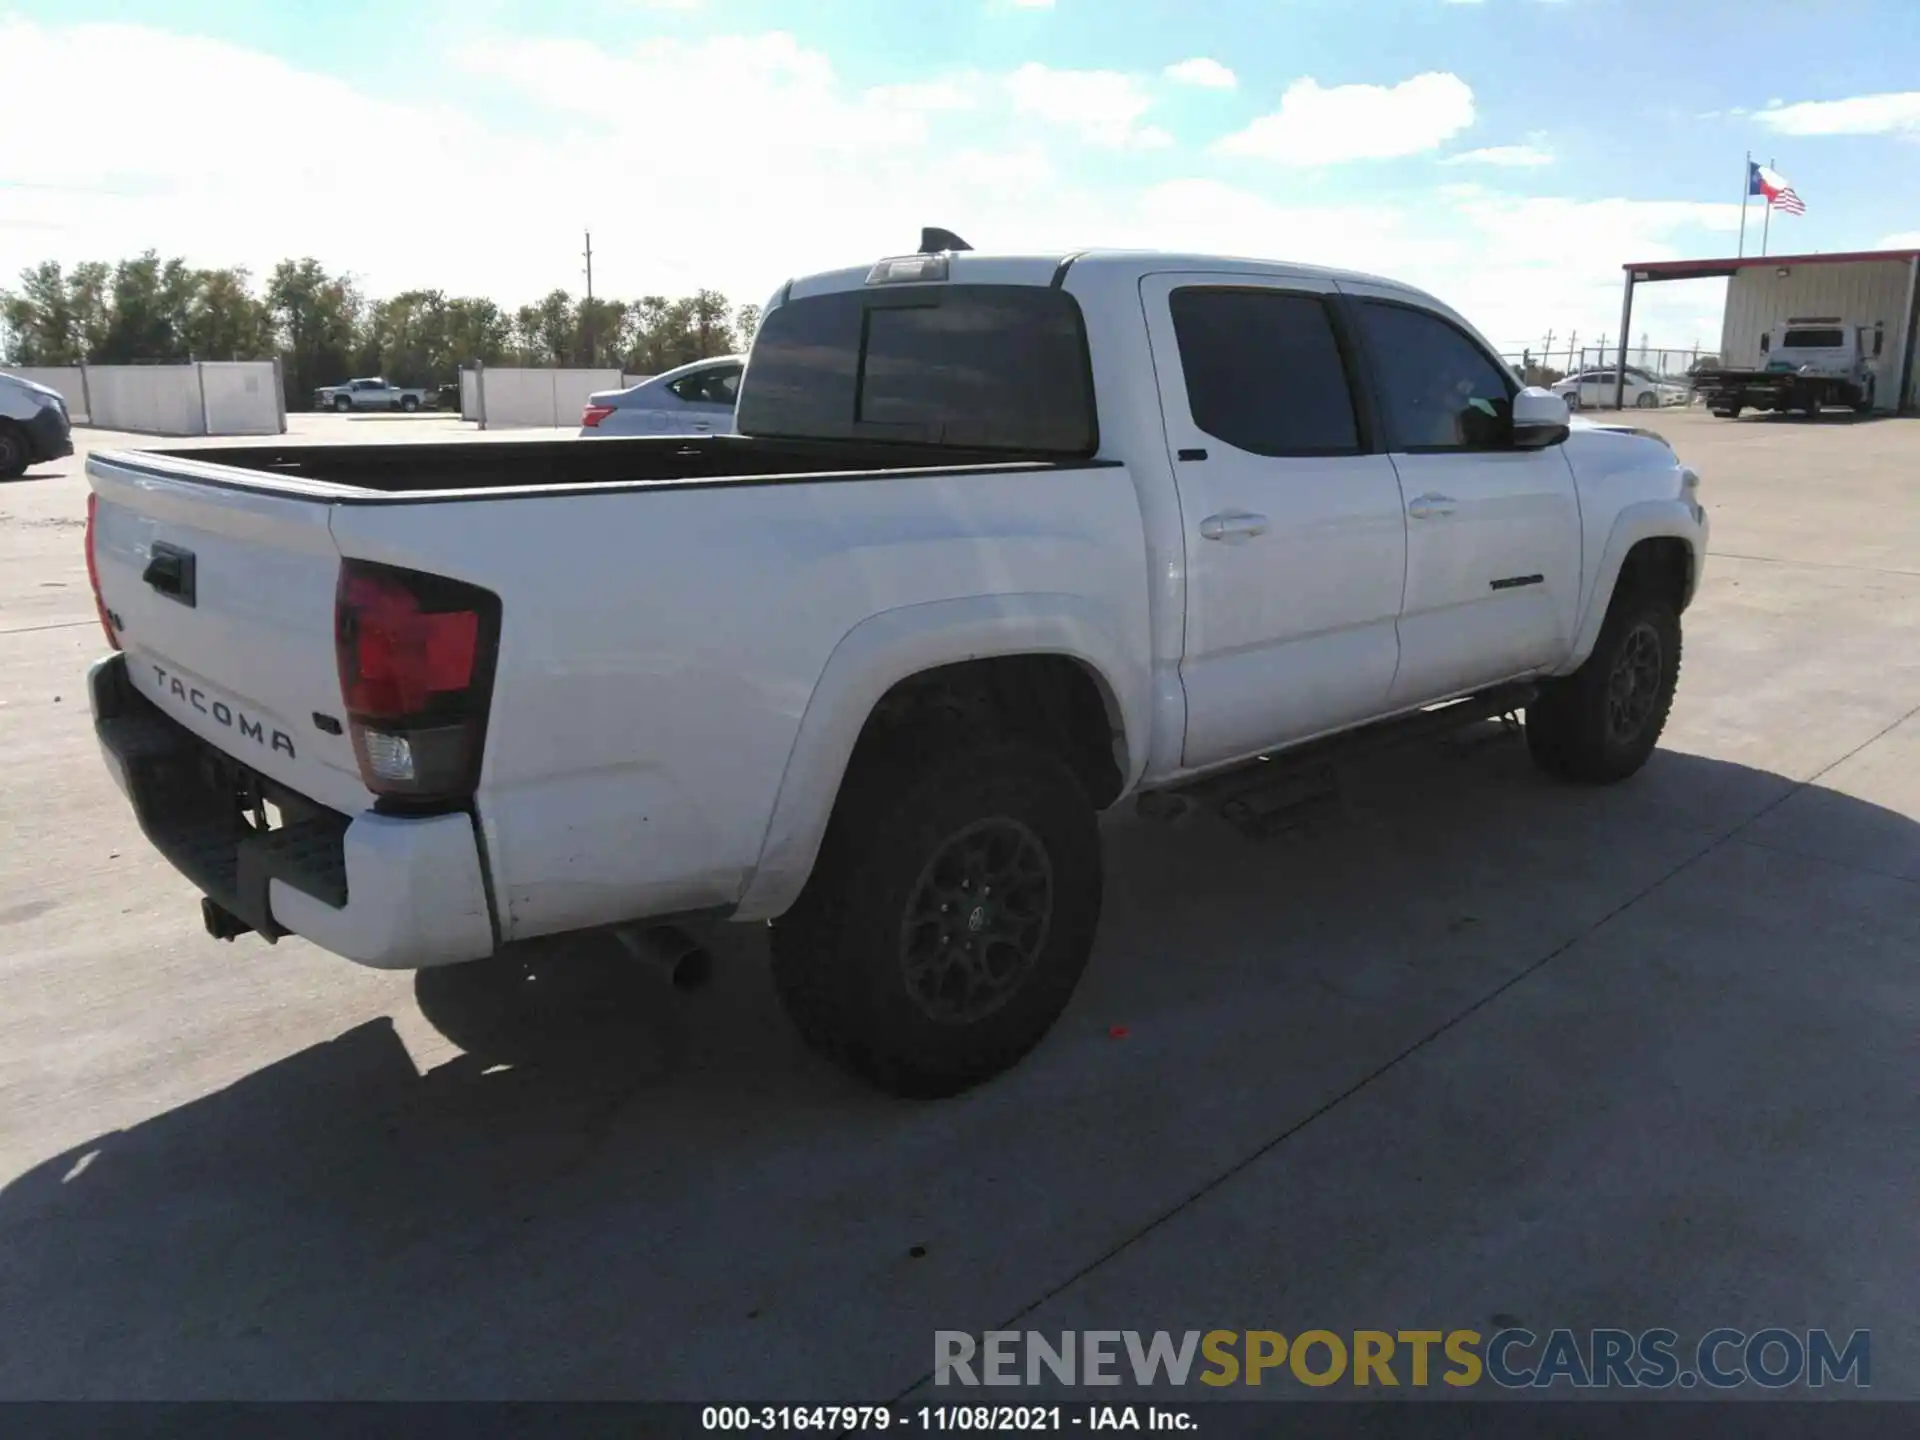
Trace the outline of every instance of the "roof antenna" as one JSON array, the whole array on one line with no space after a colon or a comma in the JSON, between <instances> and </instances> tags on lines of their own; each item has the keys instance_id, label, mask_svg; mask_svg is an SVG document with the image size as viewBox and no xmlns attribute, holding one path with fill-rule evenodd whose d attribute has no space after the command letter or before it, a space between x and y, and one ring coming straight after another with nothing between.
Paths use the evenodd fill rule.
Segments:
<instances>
[{"instance_id":1,"label":"roof antenna","mask_svg":"<svg viewBox=\"0 0 1920 1440\"><path fill-rule=\"evenodd\" d=\"M937 227L923 227L918 254L934 254L943 251L967 251L974 248L951 231Z\"/></svg>"}]
</instances>

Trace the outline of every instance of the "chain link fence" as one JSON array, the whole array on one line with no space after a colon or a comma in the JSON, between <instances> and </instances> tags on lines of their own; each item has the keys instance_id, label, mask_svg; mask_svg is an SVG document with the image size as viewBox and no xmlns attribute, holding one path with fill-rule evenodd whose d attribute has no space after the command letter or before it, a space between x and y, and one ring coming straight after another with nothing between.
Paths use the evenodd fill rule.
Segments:
<instances>
[{"instance_id":1,"label":"chain link fence","mask_svg":"<svg viewBox=\"0 0 1920 1440\"><path fill-rule=\"evenodd\" d=\"M1565 396L1574 408L1614 409L1619 348L1604 337L1591 344L1580 344L1576 337L1568 345L1505 352L1503 357L1526 384L1554 389ZM1694 403L1693 376L1702 368L1719 364L1718 353L1703 347L1678 348L1631 345L1627 349L1623 406L1630 408L1680 408Z\"/></svg>"}]
</instances>

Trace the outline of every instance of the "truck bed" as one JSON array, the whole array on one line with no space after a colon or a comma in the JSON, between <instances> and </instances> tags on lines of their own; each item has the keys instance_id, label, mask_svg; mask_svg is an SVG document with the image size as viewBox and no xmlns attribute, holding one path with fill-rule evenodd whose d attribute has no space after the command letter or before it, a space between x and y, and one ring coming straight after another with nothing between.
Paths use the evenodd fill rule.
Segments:
<instances>
[{"instance_id":1,"label":"truck bed","mask_svg":"<svg viewBox=\"0 0 1920 1440\"><path fill-rule=\"evenodd\" d=\"M1014 470L1059 465L1062 456L875 441L821 441L728 435L524 441L325 445L266 444L116 453L109 458L120 469L159 471L213 485L308 492L341 503L363 503L385 497L457 496L479 490L551 493L628 486L757 484L796 476L814 480L879 478L922 470Z\"/></svg>"}]
</instances>

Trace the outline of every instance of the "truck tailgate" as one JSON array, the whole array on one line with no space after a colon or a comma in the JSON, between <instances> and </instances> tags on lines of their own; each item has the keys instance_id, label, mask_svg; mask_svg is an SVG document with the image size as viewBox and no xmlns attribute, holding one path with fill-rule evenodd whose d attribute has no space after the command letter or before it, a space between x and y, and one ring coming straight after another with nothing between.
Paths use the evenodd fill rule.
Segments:
<instances>
[{"instance_id":1,"label":"truck tailgate","mask_svg":"<svg viewBox=\"0 0 1920 1440\"><path fill-rule=\"evenodd\" d=\"M335 593L341 560L329 529L331 505L319 497L264 493L172 472L178 462L134 456L95 456L87 467L94 494L94 553L100 591L128 660L128 677L141 694L182 725L256 771L331 809L353 814L371 805L345 728L333 639Z\"/></svg>"}]
</instances>

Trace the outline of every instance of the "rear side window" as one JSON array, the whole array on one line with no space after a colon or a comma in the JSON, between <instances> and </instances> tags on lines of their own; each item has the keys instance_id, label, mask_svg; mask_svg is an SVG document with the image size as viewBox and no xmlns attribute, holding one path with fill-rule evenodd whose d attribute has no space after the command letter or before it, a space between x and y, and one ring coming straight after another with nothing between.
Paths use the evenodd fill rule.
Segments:
<instances>
[{"instance_id":1,"label":"rear side window","mask_svg":"<svg viewBox=\"0 0 1920 1440\"><path fill-rule=\"evenodd\" d=\"M1382 409L1396 450L1476 450L1500 448L1511 427L1513 377L1459 327L1431 312L1374 300L1363 300L1359 305L1362 327L1377 377ZM1602 374L1602 383L1612 383L1613 374Z\"/></svg>"},{"instance_id":2,"label":"rear side window","mask_svg":"<svg viewBox=\"0 0 1920 1440\"><path fill-rule=\"evenodd\" d=\"M668 388L681 400L690 403L718 405L734 405L741 370L738 366L712 368L696 372L672 383Z\"/></svg>"},{"instance_id":3,"label":"rear side window","mask_svg":"<svg viewBox=\"0 0 1920 1440\"><path fill-rule=\"evenodd\" d=\"M1298 456L1359 453L1360 443L1351 390L1326 304L1320 297L1262 289L1187 287L1172 291L1169 302L1192 419L1200 430L1243 451L1265 456Z\"/></svg>"},{"instance_id":4,"label":"rear side window","mask_svg":"<svg viewBox=\"0 0 1920 1440\"><path fill-rule=\"evenodd\" d=\"M1090 455L1098 448L1098 431L1083 320L1077 302L1064 291L1034 286L929 285L843 292L789 301L764 318L741 387L737 423L743 434L827 439L858 438L1049 454Z\"/></svg>"},{"instance_id":5,"label":"rear side window","mask_svg":"<svg viewBox=\"0 0 1920 1440\"><path fill-rule=\"evenodd\" d=\"M1782 343L1785 348L1839 348L1845 345L1844 332L1839 329L1820 328L1816 329L1791 329L1786 332Z\"/></svg>"}]
</instances>

